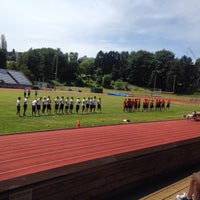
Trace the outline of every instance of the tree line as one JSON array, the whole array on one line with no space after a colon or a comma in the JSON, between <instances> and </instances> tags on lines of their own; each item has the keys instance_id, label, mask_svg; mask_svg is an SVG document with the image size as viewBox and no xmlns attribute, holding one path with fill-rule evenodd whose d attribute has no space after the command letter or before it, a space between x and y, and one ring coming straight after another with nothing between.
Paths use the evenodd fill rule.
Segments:
<instances>
[{"instance_id":1,"label":"tree line","mask_svg":"<svg viewBox=\"0 0 200 200\"><path fill-rule=\"evenodd\" d=\"M0 68L6 68L19 70L23 72L32 82L37 81L46 82L50 80L54 80L66 85L96 87L112 88L125 90L129 90L129 84L155 89L158 88L164 91L179 93L193 92L199 88L200 68L200 58L194 61L189 57L185 55L180 58L176 58L174 53L165 49L157 51L154 53L143 50L129 52L122 51L124 52L111 51L107 52L99 51L95 58L83 57L79 58L77 52L64 53L59 49L47 48L29 49L28 51L21 53L16 53L15 50L8 52L1 44L0 53Z\"/></svg>"}]
</instances>

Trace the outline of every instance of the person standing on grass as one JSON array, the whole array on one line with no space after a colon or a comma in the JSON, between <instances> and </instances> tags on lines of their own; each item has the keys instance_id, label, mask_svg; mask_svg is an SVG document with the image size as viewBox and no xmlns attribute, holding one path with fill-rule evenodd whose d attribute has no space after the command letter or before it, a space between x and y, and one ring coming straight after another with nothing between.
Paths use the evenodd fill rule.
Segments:
<instances>
[{"instance_id":1,"label":"person standing on grass","mask_svg":"<svg viewBox=\"0 0 200 200\"><path fill-rule=\"evenodd\" d=\"M35 93L35 98L37 98L38 92L36 88Z\"/></svg>"},{"instance_id":2,"label":"person standing on grass","mask_svg":"<svg viewBox=\"0 0 200 200\"><path fill-rule=\"evenodd\" d=\"M90 105L90 98L89 96L86 100L86 113L88 113Z\"/></svg>"},{"instance_id":3,"label":"person standing on grass","mask_svg":"<svg viewBox=\"0 0 200 200\"><path fill-rule=\"evenodd\" d=\"M92 109L94 113L96 110L96 96L94 96L94 98L92 100Z\"/></svg>"},{"instance_id":4,"label":"person standing on grass","mask_svg":"<svg viewBox=\"0 0 200 200\"><path fill-rule=\"evenodd\" d=\"M24 98L26 98L26 88L24 88Z\"/></svg>"},{"instance_id":5,"label":"person standing on grass","mask_svg":"<svg viewBox=\"0 0 200 200\"><path fill-rule=\"evenodd\" d=\"M80 98L78 97L76 101L76 113L78 114L80 106Z\"/></svg>"},{"instance_id":6,"label":"person standing on grass","mask_svg":"<svg viewBox=\"0 0 200 200\"><path fill-rule=\"evenodd\" d=\"M85 110L86 101L85 97L83 97L82 102L82 114Z\"/></svg>"},{"instance_id":7,"label":"person standing on grass","mask_svg":"<svg viewBox=\"0 0 200 200\"><path fill-rule=\"evenodd\" d=\"M47 104L47 100L45 96L42 101L42 112L44 115L46 110Z\"/></svg>"},{"instance_id":8,"label":"person standing on grass","mask_svg":"<svg viewBox=\"0 0 200 200\"><path fill-rule=\"evenodd\" d=\"M197 172L192 174L189 188L188 193L184 193L183 195L178 195L175 197L179 200L200 200L200 172Z\"/></svg>"},{"instance_id":9,"label":"person standing on grass","mask_svg":"<svg viewBox=\"0 0 200 200\"><path fill-rule=\"evenodd\" d=\"M37 99L37 111L39 117L40 115L41 105L42 97L41 97Z\"/></svg>"},{"instance_id":10,"label":"person standing on grass","mask_svg":"<svg viewBox=\"0 0 200 200\"><path fill-rule=\"evenodd\" d=\"M28 98L30 98L31 91L29 87L28 92Z\"/></svg>"},{"instance_id":11,"label":"person standing on grass","mask_svg":"<svg viewBox=\"0 0 200 200\"><path fill-rule=\"evenodd\" d=\"M93 106L93 98L91 96L89 105L90 109L90 112L92 112Z\"/></svg>"},{"instance_id":12,"label":"person standing on grass","mask_svg":"<svg viewBox=\"0 0 200 200\"><path fill-rule=\"evenodd\" d=\"M64 102L64 96L62 96L60 100L59 114L64 114L63 109L64 111L64 104L65 100Z\"/></svg>"},{"instance_id":13,"label":"person standing on grass","mask_svg":"<svg viewBox=\"0 0 200 200\"><path fill-rule=\"evenodd\" d=\"M69 111L69 99L70 98L66 97L65 102L65 113L67 114Z\"/></svg>"},{"instance_id":14,"label":"person standing on grass","mask_svg":"<svg viewBox=\"0 0 200 200\"><path fill-rule=\"evenodd\" d=\"M73 109L74 101L72 96L71 98L70 101L70 112L72 115Z\"/></svg>"},{"instance_id":15,"label":"person standing on grass","mask_svg":"<svg viewBox=\"0 0 200 200\"><path fill-rule=\"evenodd\" d=\"M55 108L54 112L56 113L54 114L58 114L59 104L59 97L57 96L54 101L55 105L55 107L53 108Z\"/></svg>"},{"instance_id":16,"label":"person standing on grass","mask_svg":"<svg viewBox=\"0 0 200 200\"><path fill-rule=\"evenodd\" d=\"M21 97L18 97L17 102L16 100L16 105L17 111L16 115L21 116L20 113L20 103Z\"/></svg>"},{"instance_id":17,"label":"person standing on grass","mask_svg":"<svg viewBox=\"0 0 200 200\"><path fill-rule=\"evenodd\" d=\"M138 111L140 111L141 103L140 97L138 100Z\"/></svg>"},{"instance_id":18,"label":"person standing on grass","mask_svg":"<svg viewBox=\"0 0 200 200\"><path fill-rule=\"evenodd\" d=\"M47 114L51 114L51 100L50 96L48 96L47 101Z\"/></svg>"},{"instance_id":19,"label":"person standing on grass","mask_svg":"<svg viewBox=\"0 0 200 200\"><path fill-rule=\"evenodd\" d=\"M127 99L125 98L123 102L123 112L126 112L127 110Z\"/></svg>"},{"instance_id":20,"label":"person standing on grass","mask_svg":"<svg viewBox=\"0 0 200 200\"><path fill-rule=\"evenodd\" d=\"M26 113L26 112L28 104L28 97L25 97L23 106L24 110L23 114L25 117Z\"/></svg>"},{"instance_id":21,"label":"person standing on grass","mask_svg":"<svg viewBox=\"0 0 200 200\"><path fill-rule=\"evenodd\" d=\"M167 102L166 108L169 109L170 107L170 99L168 99Z\"/></svg>"},{"instance_id":22,"label":"person standing on grass","mask_svg":"<svg viewBox=\"0 0 200 200\"><path fill-rule=\"evenodd\" d=\"M36 116L37 108L37 99L34 99L32 102L32 116Z\"/></svg>"},{"instance_id":23,"label":"person standing on grass","mask_svg":"<svg viewBox=\"0 0 200 200\"><path fill-rule=\"evenodd\" d=\"M165 101L166 100L162 99L161 104L161 109L164 110L165 110Z\"/></svg>"},{"instance_id":24,"label":"person standing on grass","mask_svg":"<svg viewBox=\"0 0 200 200\"><path fill-rule=\"evenodd\" d=\"M97 111L101 112L101 99L100 97L97 101Z\"/></svg>"},{"instance_id":25,"label":"person standing on grass","mask_svg":"<svg viewBox=\"0 0 200 200\"><path fill-rule=\"evenodd\" d=\"M154 100L151 100L150 103L150 111L153 111L154 107Z\"/></svg>"}]
</instances>

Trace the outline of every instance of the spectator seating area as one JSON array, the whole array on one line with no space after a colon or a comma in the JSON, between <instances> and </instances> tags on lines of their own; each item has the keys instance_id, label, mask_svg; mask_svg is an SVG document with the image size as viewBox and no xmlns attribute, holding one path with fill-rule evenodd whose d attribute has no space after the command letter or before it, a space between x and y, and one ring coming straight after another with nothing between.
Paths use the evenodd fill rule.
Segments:
<instances>
[{"instance_id":1,"label":"spectator seating area","mask_svg":"<svg viewBox=\"0 0 200 200\"><path fill-rule=\"evenodd\" d=\"M26 77L22 72L14 70L6 69L0 69L0 87L6 87L17 88L28 87L32 87L32 84Z\"/></svg>"}]
</instances>

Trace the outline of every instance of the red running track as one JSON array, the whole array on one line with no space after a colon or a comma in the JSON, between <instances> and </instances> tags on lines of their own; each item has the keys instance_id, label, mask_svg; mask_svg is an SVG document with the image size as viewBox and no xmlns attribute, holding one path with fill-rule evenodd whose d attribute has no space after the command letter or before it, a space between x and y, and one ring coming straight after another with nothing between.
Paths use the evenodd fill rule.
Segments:
<instances>
[{"instance_id":1,"label":"red running track","mask_svg":"<svg viewBox=\"0 0 200 200\"><path fill-rule=\"evenodd\" d=\"M200 123L195 121L179 120L174 121L166 121L142 123L116 125L112 126L91 127L85 128L71 129L21 134L6 135L0 136L0 182L18 177L64 166L72 164L109 156L131 151L157 146L198 137L200 136Z\"/></svg>"}]
</instances>

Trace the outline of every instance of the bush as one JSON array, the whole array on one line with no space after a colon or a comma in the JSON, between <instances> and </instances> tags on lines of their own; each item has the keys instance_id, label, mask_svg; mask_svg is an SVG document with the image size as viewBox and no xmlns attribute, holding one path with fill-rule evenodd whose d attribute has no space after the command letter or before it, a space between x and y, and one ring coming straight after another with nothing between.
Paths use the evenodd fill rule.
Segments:
<instances>
[{"instance_id":1,"label":"bush","mask_svg":"<svg viewBox=\"0 0 200 200\"><path fill-rule=\"evenodd\" d=\"M107 74L103 77L103 79L102 83L103 87L108 88L112 87L111 86L111 82L112 80L111 75Z\"/></svg>"},{"instance_id":2,"label":"bush","mask_svg":"<svg viewBox=\"0 0 200 200\"><path fill-rule=\"evenodd\" d=\"M117 90L124 90L129 91L130 90L128 86L130 85L126 82L121 81L123 80L118 80L114 82L114 88Z\"/></svg>"}]
</instances>

